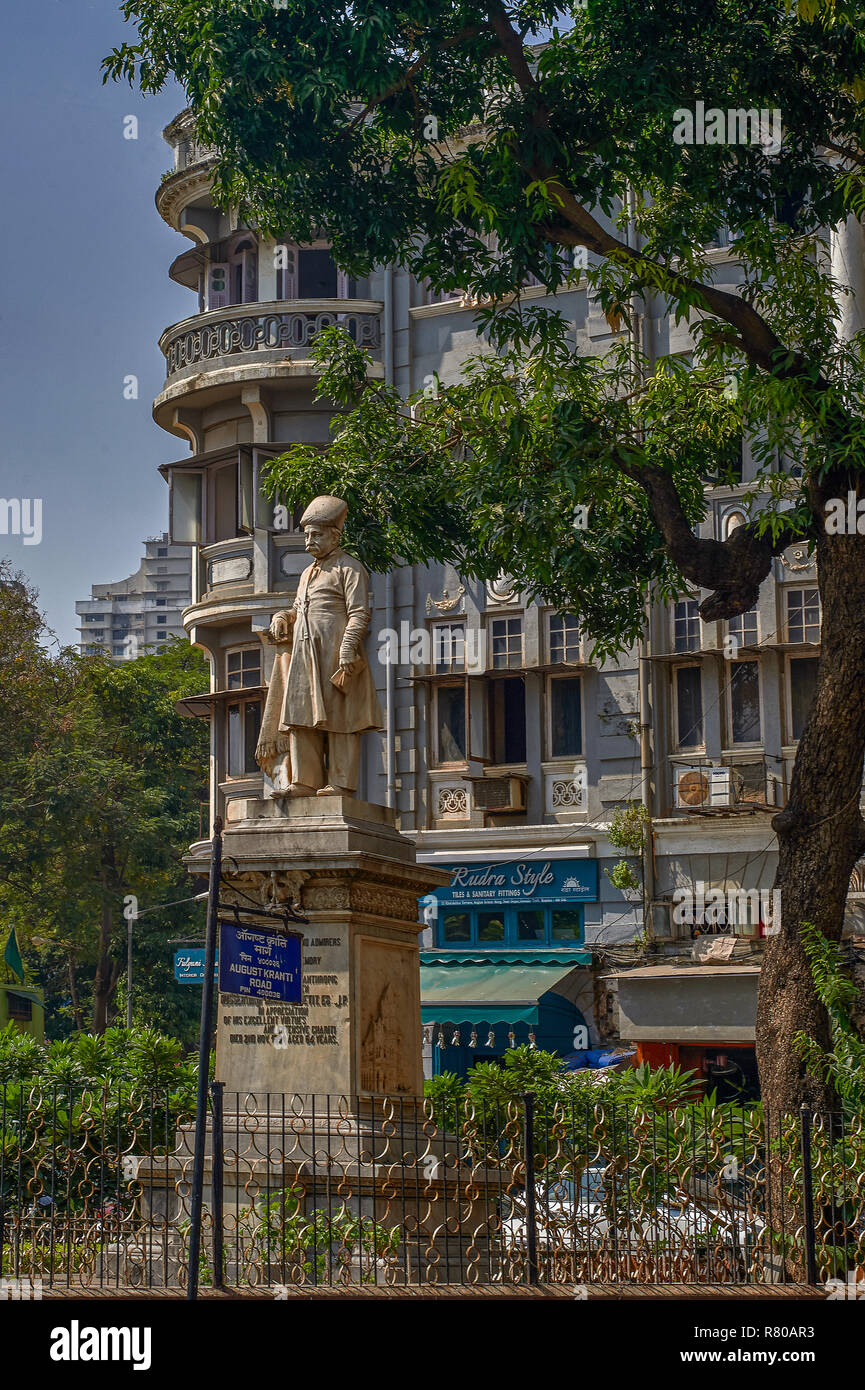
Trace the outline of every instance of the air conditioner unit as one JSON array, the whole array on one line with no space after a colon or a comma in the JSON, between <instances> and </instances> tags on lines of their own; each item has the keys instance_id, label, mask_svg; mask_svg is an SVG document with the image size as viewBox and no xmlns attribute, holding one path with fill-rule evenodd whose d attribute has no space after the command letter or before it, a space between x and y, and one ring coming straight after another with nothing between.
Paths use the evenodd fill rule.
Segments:
<instances>
[{"instance_id":1,"label":"air conditioner unit","mask_svg":"<svg viewBox=\"0 0 865 1390\"><path fill-rule=\"evenodd\" d=\"M676 921L674 915L674 904L669 901L660 900L650 903L652 937L656 940L674 940L690 936L690 924Z\"/></svg>"},{"instance_id":2,"label":"air conditioner unit","mask_svg":"<svg viewBox=\"0 0 865 1390\"><path fill-rule=\"evenodd\" d=\"M474 804L477 809L493 814L518 813L526 811L526 785L524 780L518 777L489 777L472 779Z\"/></svg>"},{"instance_id":3,"label":"air conditioner unit","mask_svg":"<svg viewBox=\"0 0 865 1390\"><path fill-rule=\"evenodd\" d=\"M675 803L677 809L688 810L723 809L735 804L734 783L730 768L703 766L699 767L677 767L674 771Z\"/></svg>"}]
</instances>

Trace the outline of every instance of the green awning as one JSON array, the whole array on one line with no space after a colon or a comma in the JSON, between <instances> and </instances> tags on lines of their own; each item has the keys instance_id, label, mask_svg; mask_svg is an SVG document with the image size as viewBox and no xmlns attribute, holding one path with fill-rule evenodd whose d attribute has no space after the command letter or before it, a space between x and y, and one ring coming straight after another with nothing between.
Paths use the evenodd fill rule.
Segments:
<instances>
[{"instance_id":1,"label":"green awning","mask_svg":"<svg viewBox=\"0 0 865 1390\"><path fill-rule=\"evenodd\" d=\"M476 954L465 961L444 958L437 954L436 959L420 964L422 1022L511 1023L538 1024L539 1000L577 966L583 963L576 954L567 960L546 961L505 960L499 955L489 962L480 963Z\"/></svg>"}]
</instances>

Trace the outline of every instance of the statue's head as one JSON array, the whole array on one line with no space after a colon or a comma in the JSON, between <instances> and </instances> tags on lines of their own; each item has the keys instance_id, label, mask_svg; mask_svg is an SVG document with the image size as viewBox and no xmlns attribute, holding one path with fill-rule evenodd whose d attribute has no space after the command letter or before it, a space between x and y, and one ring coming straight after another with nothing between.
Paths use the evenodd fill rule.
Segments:
<instances>
[{"instance_id":1,"label":"statue's head","mask_svg":"<svg viewBox=\"0 0 865 1390\"><path fill-rule=\"evenodd\" d=\"M325 557L339 545L348 507L344 500L333 496L323 495L315 499L305 510L301 518L301 524L304 530L306 550L318 559Z\"/></svg>"}]
</instances>

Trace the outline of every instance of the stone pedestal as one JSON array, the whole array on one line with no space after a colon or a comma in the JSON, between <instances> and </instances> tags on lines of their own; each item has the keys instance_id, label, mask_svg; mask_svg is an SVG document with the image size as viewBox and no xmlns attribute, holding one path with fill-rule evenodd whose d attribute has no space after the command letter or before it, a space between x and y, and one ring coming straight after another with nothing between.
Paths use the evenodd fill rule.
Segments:
<instances>
[{"instance_id":1,"label":"stone pedestal","mask_svg":"<svg viewBox=\"0 0 865 1390\"><path fill-rule=\"evenodd\" d=\"M224 834L222 903L271 910L293 904L309 923L290 927L302 934L303 997L301 1004L274 1004L234 994L218 996L216 1078L224 1083L223 1227L232 1282L353 1282L360 1278L409 1283L465 1278L488 1249L493 1212L487 1191L477 1188L460 1139L436 1127L422 1100L418 898L449 881L448 873L416 864L414 846L395 830L392 811L348 798L328 796L235 804ZM171 1202L171 1177L188 1173L193 1143L193 1128L182 1126L162 1180ZM210 1121L207 1137L205 1202L210 1222L213 1145ZM152 1199L153 1166L144 1164L138 1178ZM190 868L205 872L204 844L193 851ZM312 1263L304 1241L314 1229L317 1253Z\"/></svg>"},{"instance_id":2,"label":"stone pedestal","mask_svg":"<svg viewBox=\"0 0 865 1390\"><path fill-rule=\"evenodd\" d=\"M414 845L396 830L391 810L346 797L316 797L232 803L233 816L224 832L222 901L254 913L255 905L274 911L292 903L309 921L292 929L302 934L303 998L301 1004L284 1004L222 994L218 997L216 1078L225 1084L227 1110L235 1093L250 1097L258 1110L286 1095L307 1097L420 1096L423 1089L419 984L418 898L449 881L445 872L416 864ZM192 855L191 868L205 870Z\"/></svg>"}]
</instances>

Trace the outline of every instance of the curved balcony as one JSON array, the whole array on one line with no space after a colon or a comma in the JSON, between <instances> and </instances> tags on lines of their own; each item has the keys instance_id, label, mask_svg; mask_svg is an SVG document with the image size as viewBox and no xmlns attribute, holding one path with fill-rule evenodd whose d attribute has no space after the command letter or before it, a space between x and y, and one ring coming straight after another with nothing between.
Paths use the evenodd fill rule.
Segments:
<instances>
[{"instance_id":1,"label":"curved balcony","mask_svg":"<svg viewBox=\"0 0 865 1390\"><path fill-rule=\"evenodd\" d=\"M373 360L378 360L381 341L381 303L377 301L324 299L320 300L287 300L231 306L193 316L165 330L158 343L166 361L166 384L160 400L191 378L196 378L196 387L207 384L199 378L246 366L257 368L266 364L287 367L287 375L295 375L300 364L309 364L309 348L315 336L323 329L336 325L346 329L357 344L369 351ZM232 373L233 380L254 378L254 372Z\"/></svg>"}]
</instances>

